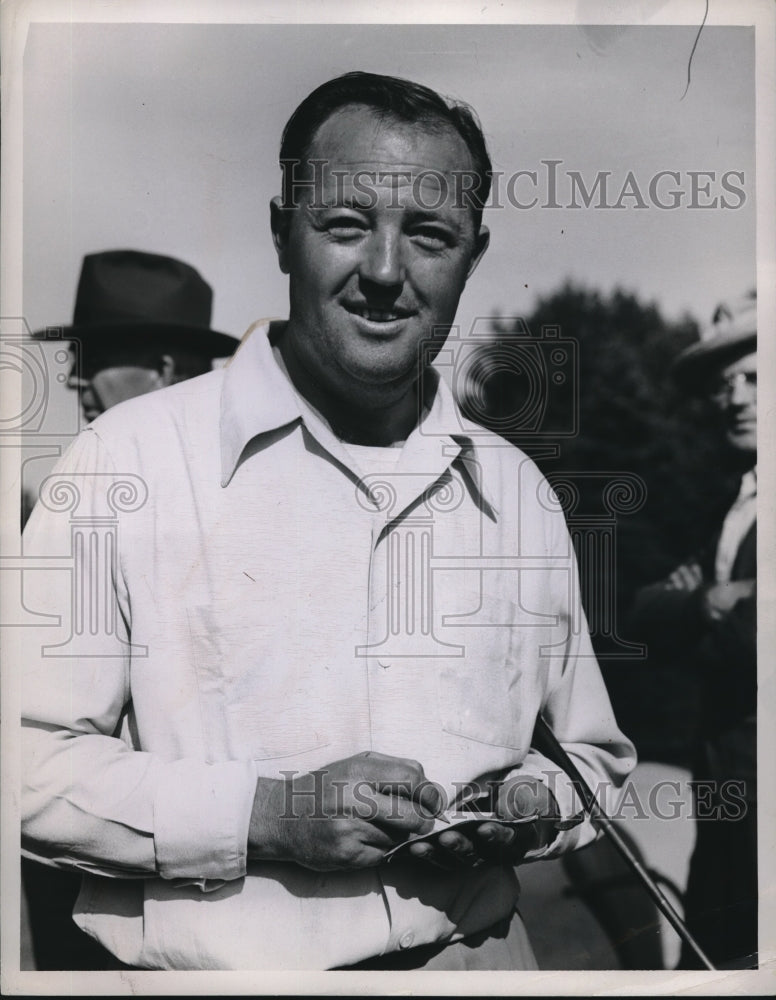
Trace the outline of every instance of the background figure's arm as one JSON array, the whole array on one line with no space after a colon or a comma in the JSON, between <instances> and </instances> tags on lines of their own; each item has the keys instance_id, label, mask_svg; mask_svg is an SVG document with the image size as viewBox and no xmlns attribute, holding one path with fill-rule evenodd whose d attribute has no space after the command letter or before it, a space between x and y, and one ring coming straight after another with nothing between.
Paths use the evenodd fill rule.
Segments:
<instances>
[{"instance_id":1,"label":"background figure's arm","mask_svg":"<svg viewBox=\"0 0 776 1000\"><path fill-rule=\"evenodd\" d=\"M729 664L732 671L743 662L754 667L756 660L756 636L757 616L756 595L754 591L755 581L751 581L737 581L739 584L751 584L751 591L738 598L731 608L714 623L702 643L704 659L719 659Z\"/></svg>"},{"instance_id":2,"label":"background figure's arm","mask_svg":"<svg viewBox=\"0 0 776 1000\"><path fill-rule=\"evenodd\" d=\"M115 621L114 631L82 632L87 647L76 656L61 655L72 630L70 513L50 510L38 502L24 536L24 554L62 560L63 570L35 570L24 573L24 605L34 612L61 616L61 627L25 627L21 665L23 734L22 838L25 853L41 862L115 876L148 876L231 879L244 875L249 821L256 785L255 769L249 760L209 764L189 759L173 761L135 749L117 735L130 703L130 609L118 557L109 579L92 574L88 557L83 562L82 594L104 587L99 596ZM78 516L88 525L106 511L106 490L121 479L96 432L87 430L76 440L57 465L54 473L71 479L79 493Z\"/></svg>"},{"instance_id":3,"label":"background figure's arm","mask_svg":"<svg viewBox=\"0 0 776 1000\"><path fill-rule=\"evenodd\" d=\"M701 568L696 561L680 565L665 579L640 589L637 593L625 623L625 631L628 637L647 644L650 653L658 655L684 655L700 641L708 625L704 610L704 596L707 586Z\"/></svg>"}]
</instances>

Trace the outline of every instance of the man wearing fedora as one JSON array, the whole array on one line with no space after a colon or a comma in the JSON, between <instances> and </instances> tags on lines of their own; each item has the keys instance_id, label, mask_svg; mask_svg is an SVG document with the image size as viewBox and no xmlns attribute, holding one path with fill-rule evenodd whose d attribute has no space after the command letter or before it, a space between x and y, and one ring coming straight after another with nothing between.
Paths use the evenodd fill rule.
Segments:
<instances>
[{"instance_id":1,"label":"man wearing fedora","mask_svg":"<svg viewBox=\"0 0 776 1000\"><path fill-rule=\"evenodd\" d=\"M191 265L172 257L129 249L91 253L83 258L72 323L62 331L71 339L72 364L67 386L77 391L84 418L89 423L112 406L131 398L198 376L210 370L214 359L231 356L238 345L238 339L211 329L212 288ZM37 969L90 968L100 953L93 943L70 919L81 881L72 871L51 869L26 858L22 860L23 886L26 894L30 932ZM26 492L22 518L25 524L34 502ZM45 329L32 334L37 340L45 336Z\"/></svg>"},{"instance_id":2,"label":"man wearing fedora","mask_svg":"<svg viewBox=\"0 0 776 1000\"><path fill-rule=\"evenodd\" d=\"M73 323L63 331L72 341L73 362L67 385L78 392L86 422L120 402L210 371L213 359L231 356L237 345L237 338L211 330L212 289L193 267L172 257L133 250L116 250L85 255L76 294ZM37 331L33 336L41 338L46 331Z\"/></svg>"},{"instance_id":3,"label":"man wearing fedora","mask_svg":"<svg viewBox=\"0 0 776 1000\"><path fill-rule=\"evenodd\" d=\"M757 943L756 609L757 377L756 354L756 293L751 293L733 302L720 304L700 341L685 350L675 361L675 377L686 390L707 398L719 435L721 461L730 460L740 477L739 493L714 535L699 556L676 568L667 580L645 588L637 595L630 619L633 633L649 643L650 654L672 657L679 665L697 671L702 698L701 725L693 772L696 837L685 901L687 924L715 965L724 968L757 967ZM685 949L681 967L693 967L694 956Z\"/></svg>"}]
</instances>

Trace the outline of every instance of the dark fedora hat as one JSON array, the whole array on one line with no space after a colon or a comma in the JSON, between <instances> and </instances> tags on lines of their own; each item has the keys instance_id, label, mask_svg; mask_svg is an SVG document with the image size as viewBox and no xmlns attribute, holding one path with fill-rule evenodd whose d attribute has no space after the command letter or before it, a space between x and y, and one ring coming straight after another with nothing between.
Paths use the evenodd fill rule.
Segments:
<instances>
[{"instance_id":1,"label":"dark fedora hat","mask_svg":"<svg viewBox=\"0 0 776 1000\"><path fill-rule=\"evenodd\" d=\"M716 307L710 324L702 330L700 340L683 350L676 359L673 366L673 374L678 382L689 389L702 390L704 382L713 372L730 363L738 357L755 351L757 332L757 292L753 290L737 299L721 303Z\"/></svg>"},{"instance_id":2,"label":"dark fedora hat","mask_svg":"<svg viewBox=\"0 0 776 1000\"><path fill-rule=\"evenodd\" d=\"M83 260L76 296L73 323L63 328L64 335L80 342L85 349L106 348L130 343L149 344L156 340L213 358L230 356L239 344L238 338L210 330L213 290L193 267L172 257L132 250L114 250L86 255ZM32 333L38 339L46 337L46 330Z\"/></svg>"}]
</instances>

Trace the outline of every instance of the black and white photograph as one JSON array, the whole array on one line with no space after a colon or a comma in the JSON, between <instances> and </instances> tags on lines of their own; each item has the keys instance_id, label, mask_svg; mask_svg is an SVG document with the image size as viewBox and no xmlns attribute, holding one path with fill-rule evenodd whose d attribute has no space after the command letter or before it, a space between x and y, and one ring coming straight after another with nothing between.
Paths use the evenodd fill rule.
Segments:
<instances>
[{"instance_id":1,"label":"black and white photograph","mask_svg":"<svg viewBox=\"0 0 776 1000\"><path fill-rule=\"evenodd\" d=\"M776 614L773 441L776 358L776 7L768 0L659 0L416 4L239 0L15 2L2 3L2 262L0 322L0 648L2 652L2 991L8 995L433 994L773 994L776 951L773 729Z\"/></svg>"}]
</instances>

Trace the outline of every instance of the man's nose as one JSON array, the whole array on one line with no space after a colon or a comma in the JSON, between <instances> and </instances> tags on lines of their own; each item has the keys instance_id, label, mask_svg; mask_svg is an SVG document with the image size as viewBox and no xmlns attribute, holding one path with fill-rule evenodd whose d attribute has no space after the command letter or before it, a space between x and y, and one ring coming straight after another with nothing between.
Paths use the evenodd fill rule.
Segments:
<instances>
[{"instance_id":1,"label":"man's nose","mask_svg":"<svg viewBox=\"0 0 776 1000\"><path fill-rule=\"evenodd\" d=\"M81 377L76 372L71 370L67 379L67 387L74 390L85 390L90 384L88 380Z\"/></svg>"},{"instance_id":2,"label":"man's nose","mask_svg":"<svg viewBox=\"0 0 776 1000\"><path fill-rule=\"evenodd\" d=\"M389 228L374 230L370 235L360 271L362 278L382 286L400 286L405 281L405 270L401 234Z\"/></svg>"},{"instance_id":3,"label":"man's nose","mask_svg":"<svg viewBox=\"0 0 776 1000\"><path fill-rule=\"evenodd\" d=\"M739 377L732 380L730 388L730 404L734 406L744 406L751 403L754 395L752 387L745 377Z\"/></svg>"}]
</instances>

